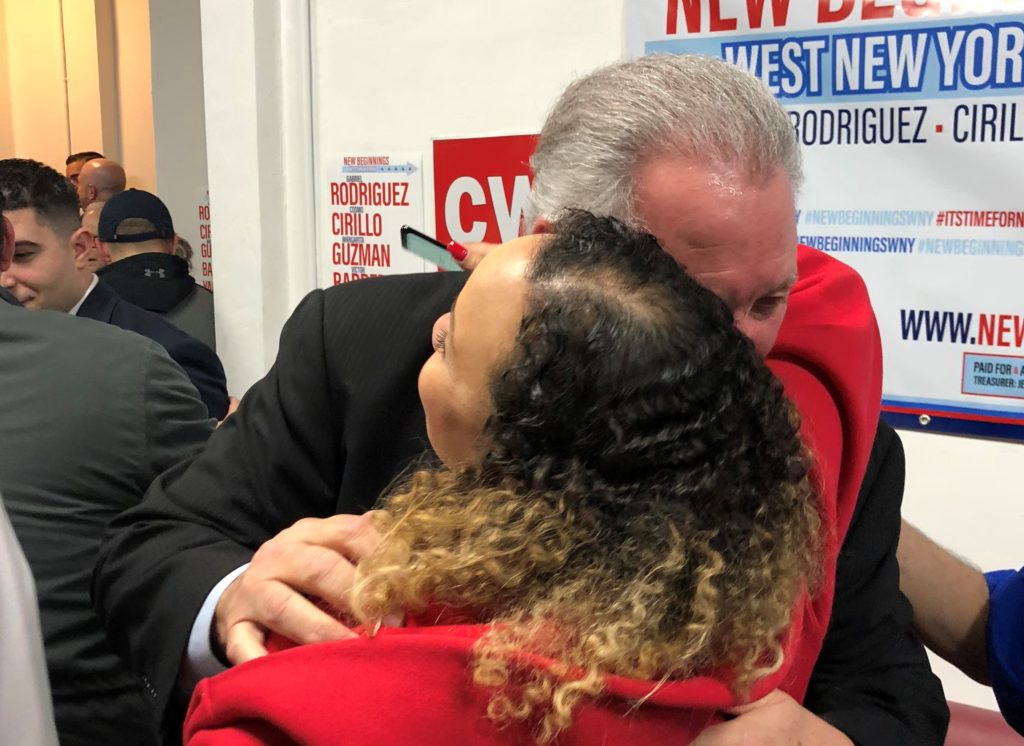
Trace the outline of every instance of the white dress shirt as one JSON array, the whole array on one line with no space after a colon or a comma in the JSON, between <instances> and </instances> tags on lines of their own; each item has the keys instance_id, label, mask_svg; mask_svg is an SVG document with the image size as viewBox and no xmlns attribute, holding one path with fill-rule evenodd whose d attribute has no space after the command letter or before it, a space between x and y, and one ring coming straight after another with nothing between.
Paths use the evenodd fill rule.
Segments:
<instances>
[{"instance_id":1,"label":"white dress shirt","mask_svg":"<svg viewBox=\"0 0 1024 746\"><path fill-rule=\"evenodd\" d=\"M68 311L69 315L76 315L87 298L99 282L98 277L93 275L91 283L85 291L83 295L75 305Z\"/></svg>"}]
</instances>

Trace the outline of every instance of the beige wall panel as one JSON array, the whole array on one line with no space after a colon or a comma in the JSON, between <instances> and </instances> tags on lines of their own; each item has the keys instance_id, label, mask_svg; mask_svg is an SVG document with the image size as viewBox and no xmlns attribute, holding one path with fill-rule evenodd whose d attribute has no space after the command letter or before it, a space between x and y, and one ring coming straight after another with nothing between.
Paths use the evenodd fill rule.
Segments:
<instances>
[{"instance_id":1,"label":"beige wall panel","mask_svg":"<svg viewBox=\"0 0 1024 746\"><path fill-rule=\"evenodd\" d=\"M129 186L156 191L156 173L150 40L148 3L137 0L113 0L119 111L118 118L121 141L121 161L127 172Z\"/></svg>"},{"instance_id":2,"label":"beige wall panel","mask_svg":"<svg viewBox=\"0 0 1024 746\"><path fill-rule=\"evenodd\" d=\"M100 70L97 63L98 57L95 0L62 0L65 59L67 75L67 94L69 123L70 151L102 150L104 141L100 89Z\"/></svg>"},{"instance_id":3,"label":"beige wall panel","mask_svg":"<svg viewBox=\"0 0 1024 746\"><path fill-rule=\"evenodd\" d=\"M68 153L68 121L64 81L64 67L60 1L56 0L33 0L29 2L6 0L3 7L3 24L6 37L7 66L10 106L12 150L15 156L39 160L63 171L65 159Z\"/></svg>"}]
</instances>

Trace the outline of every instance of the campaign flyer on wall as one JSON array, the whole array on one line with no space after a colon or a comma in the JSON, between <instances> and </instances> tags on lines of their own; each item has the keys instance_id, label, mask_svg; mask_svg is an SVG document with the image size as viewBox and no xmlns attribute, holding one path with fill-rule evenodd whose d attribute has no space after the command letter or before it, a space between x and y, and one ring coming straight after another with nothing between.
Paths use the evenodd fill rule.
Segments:
<instances>
[{"instance_id":1,"label":"campaign flyer on wall","mask_svg":"<svg viewBox=\"0 0 1024 746\"><path fill-rule=\"evenodd\" d=\"M203 287L212 292L213 286L212 232L211 227L209 197L209 191L204 189L202 195L198 201L198 232L200 240L197 252L194 246L191 261L191 271L194 276L198 276L199 281Z\"/></svg>"},{"instance_id":2,"label":"campaign flyer on wall","mask_svg":"<svg viewBox=\"0 0 1024 746\"><path fill-rule=\"evenodd\" d=\"M883 412L897 426L1024 439L1024 91L1024 0L631 0L625 4L627 56L692 53L722 57L762 78L785 106L803 149L805 180L798 199L799 240L858 269L868 285L881 330L885 357Z\"/></svg>"},{"instance_id":3,"label":"campaign flyer on wall","mask_svg":"<svg viewBox=\"0 0 1024 746\"><path fill-rule=\"evenodd\" d=\"M323 182L318 197L320 204L318 234L323 237L318 255L318 277L320 287L327 287L366 278L428 271L425 261L402 248L400 232L403 225L420 226L423 218L421 154L406 152L361 152L332 155L322 161Z\"/></svg>"}]
</instances>

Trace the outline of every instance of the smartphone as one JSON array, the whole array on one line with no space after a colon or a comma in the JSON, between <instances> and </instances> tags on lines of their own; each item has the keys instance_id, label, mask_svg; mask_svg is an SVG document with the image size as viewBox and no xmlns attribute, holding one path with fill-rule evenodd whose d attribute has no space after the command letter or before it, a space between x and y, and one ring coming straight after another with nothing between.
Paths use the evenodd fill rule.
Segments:
<instances>
[{"instance_id":1,"label":"smartphone","mask_svg":"<svg viewBox=\"0 0 1024 746\"><path fill-rule=\"evenodd\" d=\"M451 256L444 245L435 239L409 226L402 226L400 233L402 246L407 250L445 270L452 271L463 271Z\"/></svg>"}]
</instances>

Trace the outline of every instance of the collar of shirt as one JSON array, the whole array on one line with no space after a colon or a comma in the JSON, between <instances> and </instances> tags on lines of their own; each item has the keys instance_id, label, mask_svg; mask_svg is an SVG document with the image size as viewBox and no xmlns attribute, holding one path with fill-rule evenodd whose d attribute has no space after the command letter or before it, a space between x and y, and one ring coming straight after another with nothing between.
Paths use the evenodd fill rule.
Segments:
<instances>
[{"instance_id":1,"label":"collar of shirt","mask_svg":"<svg viewBox=\"0 0 1024 746\"><path fill-rule=\"evenodd\" d=\"M93 275L91 283L77 303L68 311L69 315L77 315L77 314L84 302L92 291L95 288L99 281L97 276Z\"/></svg>"}]
</instances>

